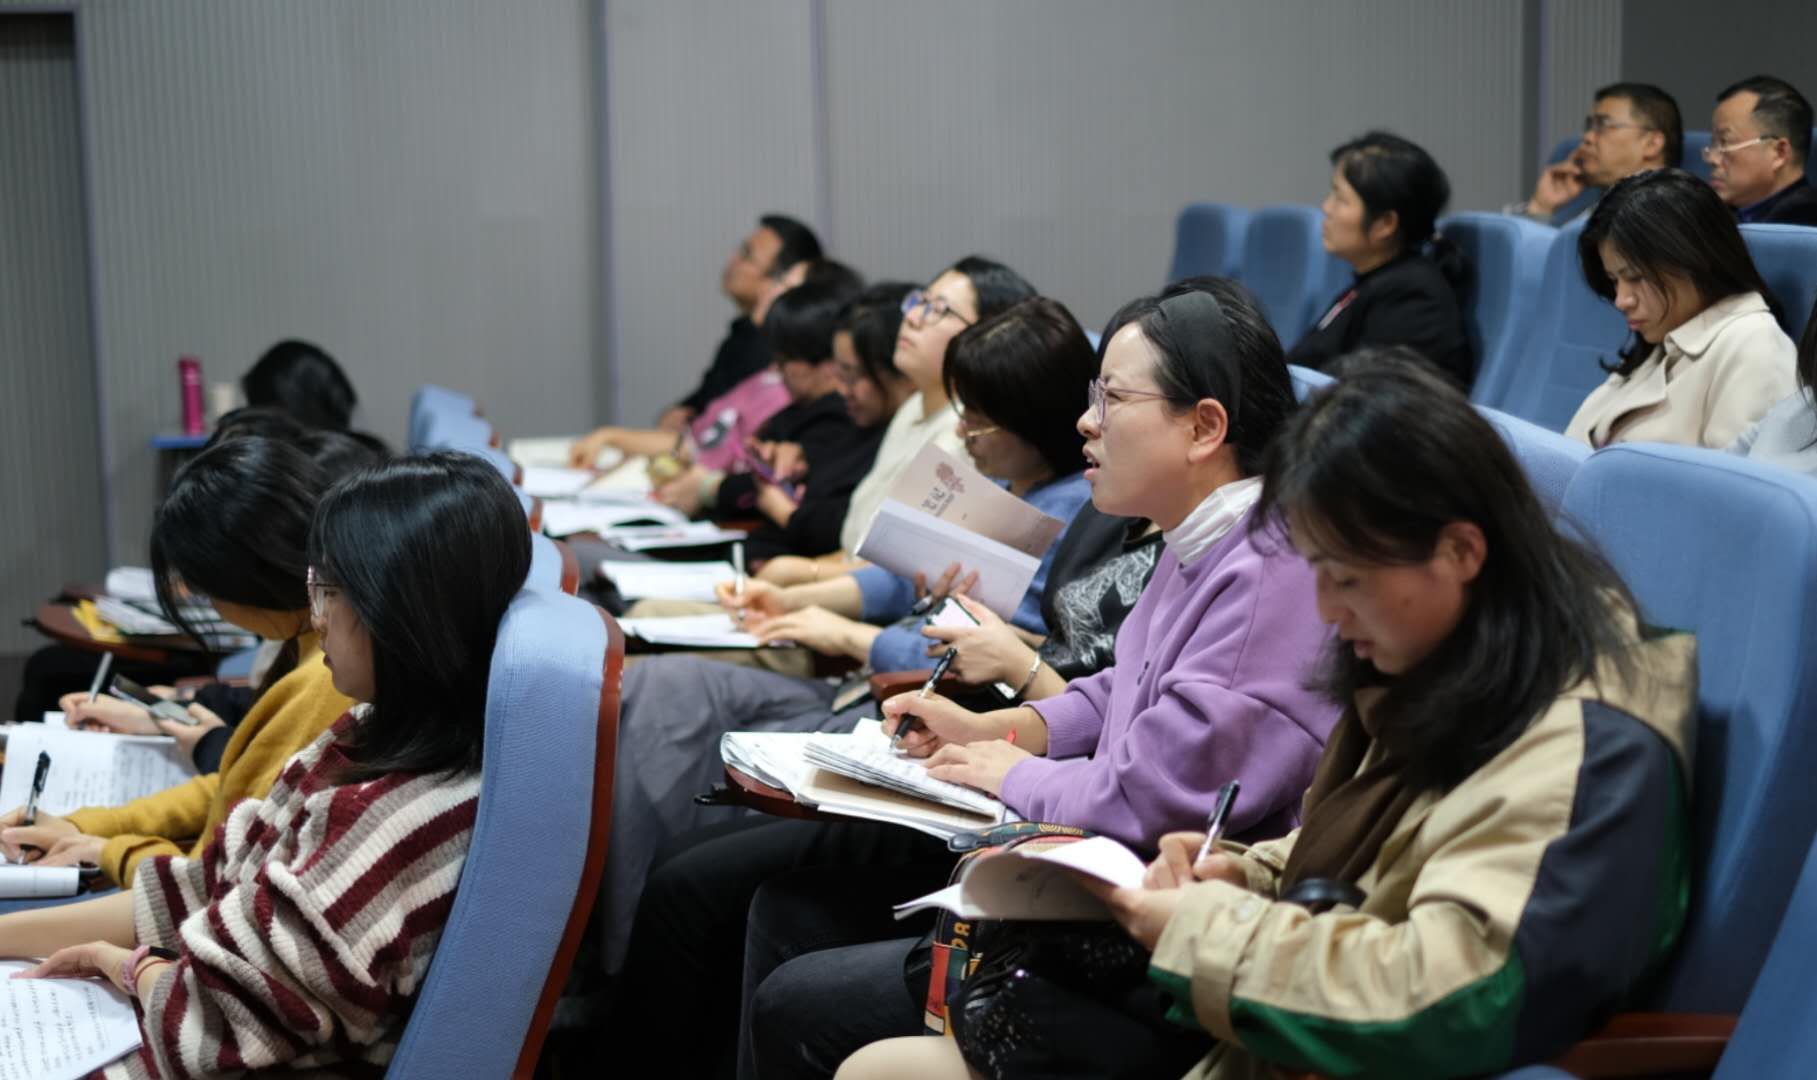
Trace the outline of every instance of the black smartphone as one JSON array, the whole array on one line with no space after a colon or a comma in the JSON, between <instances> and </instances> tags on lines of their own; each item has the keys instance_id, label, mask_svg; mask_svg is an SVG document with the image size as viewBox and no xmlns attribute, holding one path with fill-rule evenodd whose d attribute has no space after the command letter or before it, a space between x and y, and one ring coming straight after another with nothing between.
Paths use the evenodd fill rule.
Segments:
<instances>
[{"instance_id":1,"label":"black smartphone","mask_svg":"<svg viewBox=\"0 0 1817 1080\"><path fill-rule=\"evenodd\" d=\"M115 696L146 708L155 718L172 720L188 726L194 726L197 722L182 705L160 698L135 681L120 674L113 674L108 690Z\"/></svg>"}]
</instances>

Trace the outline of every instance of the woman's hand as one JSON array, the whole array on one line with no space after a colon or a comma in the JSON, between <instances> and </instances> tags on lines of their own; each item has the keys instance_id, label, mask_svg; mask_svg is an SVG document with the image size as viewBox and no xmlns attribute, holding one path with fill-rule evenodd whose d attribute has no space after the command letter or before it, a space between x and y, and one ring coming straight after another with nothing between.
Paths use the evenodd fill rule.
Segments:
<instances>
[{"instance_id":1,"label":"woman's hand","mask_svg":"<svg viewBox=\"0 0 1817 1080\"><path fill-rule=\"evenodd\" d=\"M571 447L569 457L569 465L574 468L589 469L594 468L600 453L611 445L620 429L610 426L598 428L576 440Z\"/></svg>"},{"instance_id":2,"label":"woman's hand","mask_svg":"<svg viewBox=\"0 0 1817 1080\"><path fill-rule=\"evenodd\" d=\"M945 597L963 595L976 586L978 579L977 572L964 573L961 563L950 563L941 576L930 585L922 573L917 572L914 582L917 598L937 602Z\"/></svg>"},{"instance_id":3,"label":"woman's hand","mask_svg":"<svg viewBox=\"0 0 1817 1080\"><path fill-rule=\"evenodd\" d=\"M28 826L21 824L25 812L21 806L0 816L0 855L11 861L38 861L61 839L81 835L77 827L62 817L41 812L36 815L35 824ZM27 852L28 847L35 850Z\"/></svg>"},{"instance_id":4,"label":"woman's hand","mask_svg":"<svg viewBox=\"0 0 1817 1080\"><path fill-rule=\"evenodd\" d=\"M1176 832L1164 835L1159 842L1159 854L1146 870L1143 885L1145 889L1163 889L1174 888L1206 880L1220 880L1242 888L1248 888L1248 879L1238 859L1215 850L1200 860L1198 853L1204 842L1204 832Z\"/></svg>"},{"instance_id":5,"label":"woman's hand","mask_svg":"<svg viewBox=\"0 0 1817 1080\"><path fill-rule=\"evenodd\" d=\"M73 835L64 836L50 843L43 856L34 861L32 865L40 867L78 867L84 865L99 865L106 842L105 838L78 833Z\"/></svg>"},{"instance_id":6,"label":"woman's hand","mask_svg":"<svg viewBox=\"0 0 1817 1080\"><path fill-rule=\"evenodd\" d=\"M878 628L854 621L816 605L766 618L750 620L749 628L763 644L792 643L826 655L841 655L861 659L868 655L870 642L878 632Z\"/></svg>"},{"instance_id":7,"label":"woman's hand","mask_svg":"<svg viewBox=\"0 0 1817 1080\"><path fill-rule=\"evenodd\" d=\"M812 583L822 576L817 571L815 560L794 555L782 555L768 560L755 576L758 580L778 586Z\"/></svg>"},{"instance_id":8,"label":"woman's hand","mask_svg":"<svg viewBox=\"0 0 1817 1080\"><path fill-rule=\"evenodd\" d=\"M225 721L206 707L198 704L190 704L187 710L189 716L197 722L191 726L170 720L161 719L157 722L159 733L171 736L178 744L186 756L193 758L196 746L209 731L226 726Z\"/></svg>"},{"instance_id":9,"label":"woman's hand","mask_svg":"<svg viewBox=\"0 0 1817 1080\"><path fill-rule=\"evenodd\" d=\"M747 576L741 594L735 581L719 582L715 587L716 601L734 616L735 621L742 621L751 625L786 614L794 609L785 589L769 582L755 579Z\"/></svg>"},{"instance_id":10,"label":"woman's hand","mask_svg":"<svg viewBox=\"0 0 1817 1080\"><path fill-rule=\"evenodd\" d=\"M1027 751L1005 740L991 740L963 745L948 745L941 748L928 760L928 774L934 778L962 784L1000 796L1003 782L1010 770L1017 764L1034 756Z\"/></svg>"},{"instance_id":11,"label":"woman's hand","mask_svg":"<svg viewBox=\"0 0 1817 1080\"><path fill-rule=\"evenodd\" d=\"M896 745L913 756L928 757L947 745L961 745L1001 738L1007 733L1003 727L937 693L922 697L918 692L910 691L891 698L882 704L882 726L885 733L893 736L907 725Z\"/></svg>"},{"instance_id":12,"label":"woman's hand","mask_svg":"<svg viewBox=\"0 0 1817 1080\"><path fill-rule=\"evenodd\" d=\"M767 454L763 459L777 477L784 480L799 480L807 475L808 468L803 449L800 444L791 442L764 443Z\"/></svg>"},{"instance_id":13,"label":"woman's hand","mask_svg":"<svg viewBox=\"0 0 1817 1080\"><path fill-rule=\"evenodd\" d=\"M129 735L156 735L160 733L156 723L148 710L139 705L109 696L98 696L92 703L85 692L73 692L64 695L59 701L67 725L73 729L108 732Z\"/></svg>"},{"instance_id":14,"label":"woman's hand","mask_svg":"<svg viewBox=\"0 0 1817 1080\"><path fill-rule=\"evenodd\" d=\"M131 950L103 941L93 941L60 949L35 967L15 974L13 978L104 978L129 995L132 991L120 984L121 966L131 957Z\"/></svg>"},{"instance_id":15,"label":"woman's hand","mask_svg":"<svg viewBox=\"0 0 1817 1080\"><path fill-rule=\"evenodd\" d=\"M1152 953L1184 894L1181 888L1154 889L1116 887L1087 873L1074 872L1074 879L1104 902L1117 922L1136 940Z\"/></svg>"},{"instance_id":16,"label":"woman's hand","mask_svg":"<svg viewBox=\"0 0 1817 1080\"><path fill-rule=\"evenodd\" d=\"M786 527L799 505L780 488L759 480L755 486L756 493L755 506L759 513L780 527Z\"/></svg>"},{"instance_id":17,"label":"woman's hand","mask_svg":"<svg viewBox=\"0 0 1817 1080\"><path fill-rule=\"evenodd\" d=\"M703 505L701 486L702 470L695 466L691 466L674 477L658 486L653 493L654 500L670 507L690 517L696 516L701 512Z\"/></svg>"},{"instance_id":18,"label":"woman's hand","mask_svg":"<svg viewBox=\"0 0 1817 1080\"><path fill-rule=\"evenodd\" d=\"M959 597L954 600L979 620L979 625L947 626L924 625L921 633L937 642L926 649L930 658L939 657L950 647L957 651L947 672L964 682L979 685L1005 681L1013 686L1024 678L1036 653L1019 638L1012 628L993 612L969 598Z\"/></svg>"}]
</instances>

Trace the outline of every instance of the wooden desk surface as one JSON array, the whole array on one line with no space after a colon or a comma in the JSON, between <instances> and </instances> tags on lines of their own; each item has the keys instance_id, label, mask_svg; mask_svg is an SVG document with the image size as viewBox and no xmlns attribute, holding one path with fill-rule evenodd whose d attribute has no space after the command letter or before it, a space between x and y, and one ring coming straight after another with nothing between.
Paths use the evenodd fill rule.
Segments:
<instances>
[{"instance_id":1,"label":"wooden desk surface","mask_svg":"<svg viewBox=\"0 0 1817 1080\"><path fill-rule=\"evenodd\" d=\"M110 653L120 659L156 664L169 664L176 653L198 654L202 652L194 642L182 636L133 637L122 643L103 642L95 639L76 617L70 605L52 602L39 605L32 620L37 629L56 642L74 648L97 653Z\"/></svg>"},{"instance_id":2,"label":"wooden desk surface","mask_svg":"<svg viewBox=\"0 0 1817 1080\"><path fill-rule=\"evenodd\" d=\"M729 765L724 768L728 786L735 793L737 802L770 815L785 818L814 821L853 820L824 813L797 801L788 792L765 784L741 770Z\"/></svg>"}]
</instances>

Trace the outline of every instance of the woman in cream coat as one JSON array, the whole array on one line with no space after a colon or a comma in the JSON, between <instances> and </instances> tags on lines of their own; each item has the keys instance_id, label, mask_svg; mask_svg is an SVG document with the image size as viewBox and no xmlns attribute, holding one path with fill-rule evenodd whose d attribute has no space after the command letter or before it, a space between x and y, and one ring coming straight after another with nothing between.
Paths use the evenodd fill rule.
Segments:
<instances>
[{"instance_id":1,"label":"woman in cream coat","mask_svg":"<svg viewBox=\"0 0 1817 1080\"><path fill-rule=\"evenodd\" d=\"M1728 209L1708 186L1678 169L1639 173L1616 184L1596 207L1579 241L1579 256L1588 284L1623 314L1634 337L1607 380L1582 403L1567 428L1566 434L1597 447L1620 441L1647 441L1724 448L1794 388L1794 345L1777 324L1767 291Z\"/></svg>"}]
</instances>

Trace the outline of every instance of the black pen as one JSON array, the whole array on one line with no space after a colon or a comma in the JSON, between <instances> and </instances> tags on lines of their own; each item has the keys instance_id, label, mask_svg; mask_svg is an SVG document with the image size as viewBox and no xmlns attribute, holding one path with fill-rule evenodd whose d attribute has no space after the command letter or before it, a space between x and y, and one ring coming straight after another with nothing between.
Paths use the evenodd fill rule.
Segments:
<instances>
[{"instance_id":1,"label":"black pen","mask_svg":"<svg viewBox=\"0 0 1817 1080\"><path fill-rule=\"evenodd\" d=\"M1219 790L1216 803L1208 819L1206 836L1194 861L1195 865L1210 854L1214 843L1220 838L1224 830L1229 812L1240 790L1240 781L1233 780L1224 784Z\"/></svg>"},{"instance_id":2,"label":"black pen","mask_svg":"<svg viewBox=\"0 0 1817 1080\"><path fill-rule=\"evenodd\" d=\"M957 654L957 648L948 648L942 656L938 659L927 680L924 684L919 694L919 698L925 699L935 686L940 678L944 676Z\"/></svg>"},{"instance_id":3,"label":"black pen","mask_svg":"<svg viewBox=\"0 0 1817 1080\"><path fill-rule=\"evenodd\" d=\"M47 752L41 751L38 757L33 780L21 823L25 826L35 826L37 808L44 789L51 761Z\"/></svg>"}]
</instances>

